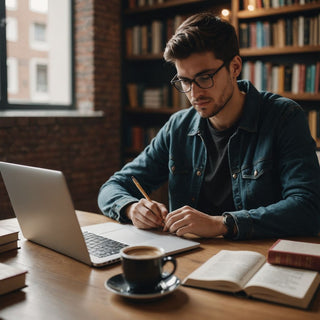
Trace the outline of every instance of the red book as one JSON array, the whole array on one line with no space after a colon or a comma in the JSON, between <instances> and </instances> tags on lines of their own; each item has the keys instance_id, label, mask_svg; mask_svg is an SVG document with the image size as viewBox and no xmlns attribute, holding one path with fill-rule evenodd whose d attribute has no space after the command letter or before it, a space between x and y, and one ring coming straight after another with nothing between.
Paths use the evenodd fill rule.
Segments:
<instances>
[{"instance_id":1,"label":"red book","mask_svg":"<svg viewBox=\"0 0 320 320\"><path fill-rule=\"evenodd\" d=\"M267 260L269 263L294 267L313 270L320 271L320 244L303 242L299 241L295 241L279 239L274 243L268 251Z\"/></svg>"}]
</instances>

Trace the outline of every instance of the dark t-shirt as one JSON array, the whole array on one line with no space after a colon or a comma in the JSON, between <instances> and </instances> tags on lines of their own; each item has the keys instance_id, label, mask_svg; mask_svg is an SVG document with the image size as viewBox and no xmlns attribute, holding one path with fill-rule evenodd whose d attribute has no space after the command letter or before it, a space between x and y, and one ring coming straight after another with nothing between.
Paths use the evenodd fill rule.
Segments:
<instances>
[{"instance_id":1,"label":"dark t-shirt","mask_svg":"<svg viewBox=\"0 0 320 320\"><path fill-rule=\"evenodd\" d=\"M201 189L198 202L198 209L201 211L211 215L221 215L223 212L235 210L232 194L232 185L229 167L228 154L228 143L229 139L235 131L237 127L237 124L223 131L218 131L212 127L209 120L207 120L207 124L204 131L204 139L207 149L207 161L204 179Z\"/></svg>"}]
</instances>

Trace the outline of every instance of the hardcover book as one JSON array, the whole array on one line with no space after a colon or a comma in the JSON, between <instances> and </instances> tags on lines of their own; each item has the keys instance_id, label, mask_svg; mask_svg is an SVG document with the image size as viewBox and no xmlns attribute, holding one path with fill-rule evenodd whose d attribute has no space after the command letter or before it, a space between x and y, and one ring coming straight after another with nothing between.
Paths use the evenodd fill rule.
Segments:
<instances>
[{"instance_id":1,"label":"hardcover book","mask_svg":"<svg viewBox=\"0 0 320 320\"><path fill-rule=\"evenodd\" d=\"M27 271L6 264L0 263L0 295L8 293L22 288L26 286L25 282L26 276Z\"/></svg>"},{"instance_id":2,"label":"hardcover book","mask_svg":"<svg viewBox=\"0 0 320 320\"><path fill-rule=\"evenodd\" d=\"M303 242L299 241L295 241L279 239L273 245L268 251L267 261L272 264L284 265L294 267L320 271L320 244Z\"/></svg>"},{"instance_id":3,"label":"hardcover book","mask_svg":"<svg viewBox=\"0 0 320 320\"><path fill-rule=\"evenodd\" d=\"M17 241L18 239L18 231L12 231L7 229L3 227L0 227L0 245L9 243L10 242Z\"/></svg>"}]
</instances>

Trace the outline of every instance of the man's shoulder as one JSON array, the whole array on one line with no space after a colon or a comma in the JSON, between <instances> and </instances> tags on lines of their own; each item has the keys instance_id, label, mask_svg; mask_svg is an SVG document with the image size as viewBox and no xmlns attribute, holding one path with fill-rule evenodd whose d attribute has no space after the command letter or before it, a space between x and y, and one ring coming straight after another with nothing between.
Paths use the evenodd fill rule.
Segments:
<instances>
[{"instance_id":1,"label":"man's shoulder","mask_svg":"<svg viewBox=\"0 0 320 320\"><path fill-rule=\"evenodd\" d=\"M178 111L171 115L171 116L167 124L167 131L174 131L178 130L180 131L191 132L198 129L200 120L201 118L195 109L191 106L191 107L184 109Z\"/></svg>"},{"instance_id":2,"label":"man's shoulder","mask_svg":"<svg viewBox=\"0 0 320 320\"><path fill-rule=\"evenodd\" d=\"M280 95L281 94L277 94L269 92L260 92L264 107L270 112L273 112L279 114L285 114L298 113L303 112L303 108L296 102L293 100Z\"/></svg>"},{"instance_id":3,"label":"man's shoulder","mask_svg":"<svg viewBox=\"0 0 320 320\"><path fill-rule=\"evenodd\" d=\"M264 106L269 109L273 107L275 112L283 112L283 110L288 109L294 110L294 109L298 110L302 109L298 103L290 99L280 95L281 94L274 93L267 91L259 91L254 87L250 81L246 80L239 80L238 83L240 89L246 93L247 97L247 101L251 104L255 105L258 103Z\"/></svg>"}]
</instances>

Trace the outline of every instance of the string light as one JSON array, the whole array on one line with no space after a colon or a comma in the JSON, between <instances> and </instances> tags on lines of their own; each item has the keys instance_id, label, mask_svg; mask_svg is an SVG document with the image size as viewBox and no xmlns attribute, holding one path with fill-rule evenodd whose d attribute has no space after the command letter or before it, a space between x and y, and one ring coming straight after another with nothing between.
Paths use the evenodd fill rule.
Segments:
<instances>
[{"instance_id":1,"label":"string light","mask_svg":"<svg viewBox=\"0 0 320 320\"><path fill-rule=\"evenodd\" d=\"M230 14L230 11L227 9L223 9L221 12L222 16L227 18Z\"/></svg>"}]
</instances>

